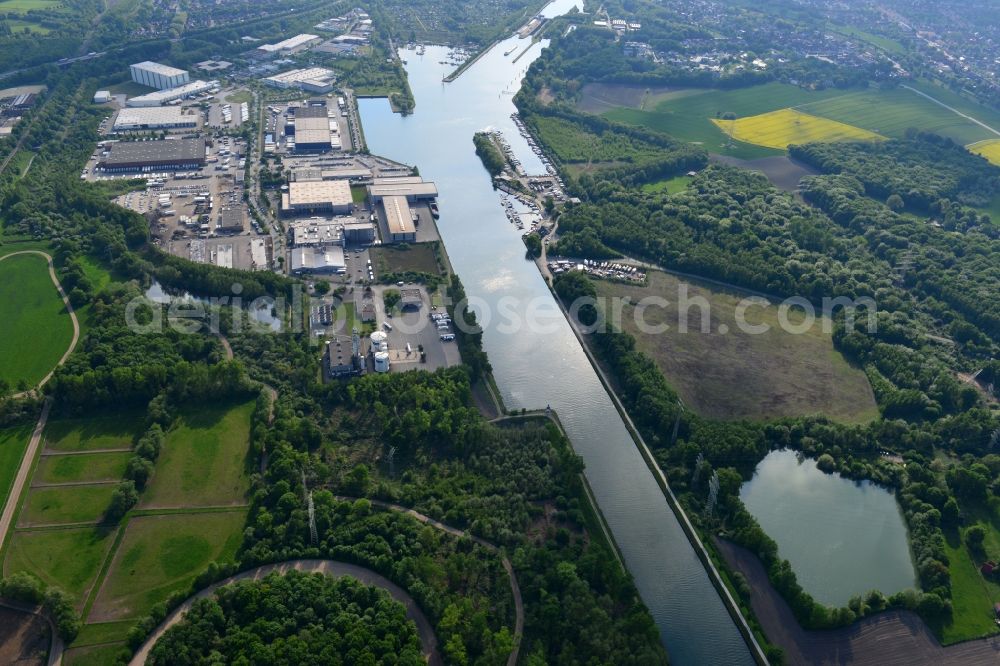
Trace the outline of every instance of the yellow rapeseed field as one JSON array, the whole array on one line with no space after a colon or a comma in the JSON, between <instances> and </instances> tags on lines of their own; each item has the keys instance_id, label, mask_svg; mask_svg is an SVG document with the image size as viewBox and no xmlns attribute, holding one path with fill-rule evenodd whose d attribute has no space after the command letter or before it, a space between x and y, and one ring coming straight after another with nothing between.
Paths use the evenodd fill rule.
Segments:
<instances>
[{"instance_id":1,"label":"yellow rapeseed field","mask_svg":"<svg viewBox=\"0 0 1000 666\"><path fill-rule=\"evenodd\" d=\"M1000 166L1000 139L992 139L971 144L967 146L968 150L982 156L992 163L996 165Z\"/></svg>"},{"instance_id":2,"label":"yellow rapeseed field","mask_svg":"<svg viewBox=\"0 0 1000 666\"><path fill-rule=\"evenodd\" d=\"M762 114L731 120L712 119L714 123L725 133L733 139L752 144L778 149L785 149L788 145L816 142L884 140L880 135L851 125L807 114L788 108Z\"/></svg>"}]
</instances>

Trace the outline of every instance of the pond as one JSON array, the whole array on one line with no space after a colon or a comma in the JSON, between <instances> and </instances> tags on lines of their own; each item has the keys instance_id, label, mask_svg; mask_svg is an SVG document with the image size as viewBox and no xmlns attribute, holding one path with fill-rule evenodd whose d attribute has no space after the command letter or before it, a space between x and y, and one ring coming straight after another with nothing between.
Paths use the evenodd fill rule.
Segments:
<instances>
[{"instance_id":1,"label":"pond","mask_svg":"<svg viewBox=\"0 0 1000 666\"><path fill-rule=\"evenodd\" d=\"M832 606L844 606L852 596L876 589L888 595L915 586L915 572L909 549L905 523L895 495L870 481L854 481L818 470L816 461L791 450L772 451L760 462L752 479L742 485L740 495L745 505L767 534L777 542L780 556L789 561L802 587L820 603Z\"/></svg>"}]
</instances>

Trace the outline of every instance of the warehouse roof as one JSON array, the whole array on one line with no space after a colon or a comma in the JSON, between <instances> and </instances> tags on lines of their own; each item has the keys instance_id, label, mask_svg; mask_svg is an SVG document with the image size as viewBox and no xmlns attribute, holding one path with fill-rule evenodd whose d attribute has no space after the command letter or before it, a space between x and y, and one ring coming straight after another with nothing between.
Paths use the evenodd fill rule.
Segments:
<instances>
[{"instance_id":1,"label":"warehouse roof","mask_svg":"<svg viewBox=\"0 0 1000 666\"><path fill-rule=\"evenodd\" d=\"M422 182L418 183L372 184L369 188L370 195L374 198L386 198L395 196L412 197L436 197L438 194L437 188L433 182Z\"/></svg>"},{"instance_id":2,"label":"warehouse roof","mask_svg":"<svg viewBox=\"0 0 1000 666\"><path fill-rule=\"evenodd\" d=\"M307 206L321 204L332 204L337 207L352 203L352 196L349 183L340 179L335 181L315 181L293 182L289 184L288 198L290 206Z\"/></svg>"},{"instance_id":3,"label":"warehouse roof","mask_svg":"<svg viewBox=\"0 0 1000 666\"><path fill-rule=\"evenodd\" d=\"M405 234L415 233L415 229L410 208L404 196L388 196L383 199L383 204L386 214L386 224L389 231L390 235Z\"/></svg>"},{"instance_id":4,"label":"warehouse roof","mask_svg":"<svg viewBox=\"0 0 1000 666\"><path fill-rule=\"evenodd\" d=\"M145 61L132 65L132 66L140 69L158 74L167 77L172 77L185 74L185 70L180 69L170 66L150 61Z\"/></svg>"},{"instance_id":5,"label":"warehouse roof","mask_svg":"<svg viewBox=\"0 0 1000 666\"><path fill-rule=\"evenodd\" d=\"M205 159L205 142L200 139L168 139L152 141L119 142L112 144L109 157L104 158L103 163L108 166L119 164L129 164L147 162L155 163L162 162L193 162Z\"/></svg>"},{"instance_id":6,"label":"warehouse roof","mask_svg":"<svg viewBox=\"0 0 1000 666\"><path fill-rule=\"evenodd\" d=\"M197 122L194 115L185 115L180 107L176 106L168 107L145 107L125 108L120 110L114 122L114 129L135 127L145 125L176 125Z\"/></svg>"}]
</instances>

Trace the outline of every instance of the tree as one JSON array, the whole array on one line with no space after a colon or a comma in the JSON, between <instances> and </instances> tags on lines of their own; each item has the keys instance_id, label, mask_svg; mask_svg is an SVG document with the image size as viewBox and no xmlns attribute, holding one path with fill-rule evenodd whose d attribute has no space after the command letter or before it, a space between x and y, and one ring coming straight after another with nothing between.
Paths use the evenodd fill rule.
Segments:
<instances>
[{"instance_id":1,"label":"tree","mask_svg":"<svg viewBox=\"0 0 1000 666\"><path fill-rule=\"evenodd\" d=\"M983 546L986 534L985 530L982 526L977 524L967 529L965 536L966 543L972 553L978 555L983 555Z\"/></svg>"},{"instance_id":2,"label":"tree","mask_svg":"<svg viewBox=\"0 0 1000 666\"><path fill-rule=\"evenodd\" d=\"M889 196L886 200L886 205L893 211L897 212L904 209L905 205L904 201L900 195L894 193Z\"/></svg>"},{"instance_id":3,"label":"tree","mask_svg":"<svg viewBox=\"0 0 1000 666\"><path fill-rule=\"evenodd\" d=\"M111 522L117 522L137 503L139 498L135 483L130 480L124 480L118 484L112 494L110 504L106 512L106 519Z\"/></svg>"}]
</instances>

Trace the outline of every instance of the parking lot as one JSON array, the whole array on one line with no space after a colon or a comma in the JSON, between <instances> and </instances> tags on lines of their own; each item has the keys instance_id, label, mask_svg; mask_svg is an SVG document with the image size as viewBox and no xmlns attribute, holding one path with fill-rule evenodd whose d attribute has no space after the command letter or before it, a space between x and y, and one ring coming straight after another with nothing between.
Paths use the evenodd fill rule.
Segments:
<instances>
[{"instance_id":1,"label":"parking lot","mask_svg":"<svg viewBox=\"0 0 1000 666\"><path fill-rule=\"evenodd\" d=\"M426 288L421 285L408 285L378 286L373 287L377 324L387 334L390 358L390 372L403 372L415 369L431 370L458 365L461 360L456 342L441 340L442 336L454 335L453 324L441 329L430 316L447 316L443 308L434 308ZM419 295L420 308L394 308L390 313L384 310L384 292L390 289L412 291ZM425 362L421 363L421 348L425 355Z\"/></svg>"}]
</instances>

